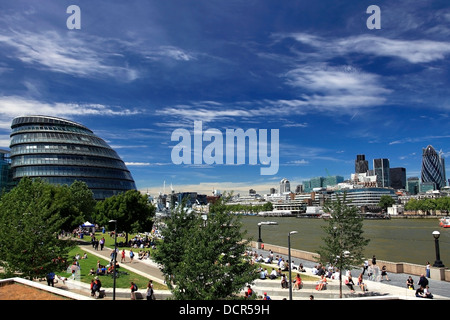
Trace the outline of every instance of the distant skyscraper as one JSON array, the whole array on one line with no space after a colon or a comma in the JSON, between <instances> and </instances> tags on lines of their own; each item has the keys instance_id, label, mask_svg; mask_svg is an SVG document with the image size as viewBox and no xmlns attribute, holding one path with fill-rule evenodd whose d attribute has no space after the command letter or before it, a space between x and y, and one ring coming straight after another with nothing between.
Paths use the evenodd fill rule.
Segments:
<instances>
[{"instance_id":1,"label":"distant skyscraper","mask_svg":"<svg viewBox=\"0 0 450 320\"><path fill-rule=\"evenodd\" d=\"M365 155L357 155L357 157L355 161L355 173L366 173L368 170L368 162L369 161L365 160Z\"/></svg>"},{"instance_id":2,"label":"distant skyscraper","mask_svg":"<svg viewBox=\"0 0 450 320\"><path fill-rule=\"evenodd\" d=\"M284 178L280 181L280 194L288 192L290 192L290 183L288 179Z\"/></svg>"},{"instance_id":3,"label":"distant skyscraper","mask_svg":"<svg viewBox=\"0 0 450 320\"><path fill-rule=\"evenodd\" d=\"M434 148L430 144L425 148L423 150L422 164L422 168L421 177L422 183L435 183L437 189L440 189L446 185L445 162L441 152L437 153Z\"/></svg>"},{"instance_id":4,"label":"distant skyscraper","mask_svg":"<svg viewBox=\"0 0 450 320\"><path fill-rule=\"evenodd\" d=\"M389 163L389 159L374 159L373 162L373 168L374 172L377 177L377 183L378 187L388 187L390 186L390 182L389 169L390 171Z\"/></svg>"},{"instance_id":5,"label":"distant skyscraper","mask_svg":"<svg viewBox=\"0 0 450 320\"><path fill-rule=\"evenodd\" d=\"M8 191L11 178L10 164L9 157L9 151L0 149L0 194L4 191Z\"/></svg>"},{"instance_id":6,"label":"distant skyscraper","mask_svg":"<svg viewBox=\"0 0 450 320\"><path fill-rule=\"evenodd\" d=\"M411 177L407 179L407 190L410 194L414 195L419 193L420 189L420 185L419 178L417 177Z\"/></svg>"},{"instance_id":7,"label":"distant skyscraper","mask_svg":"<svg viewBox=\"0 0 450 320\"><path fill-rule=\"evenodd\" d=\"M406 169L401 167L397 168L390 168L389 172L390 176L390 186L395 189L406 189Z\"/></svg>"}]
</instances>

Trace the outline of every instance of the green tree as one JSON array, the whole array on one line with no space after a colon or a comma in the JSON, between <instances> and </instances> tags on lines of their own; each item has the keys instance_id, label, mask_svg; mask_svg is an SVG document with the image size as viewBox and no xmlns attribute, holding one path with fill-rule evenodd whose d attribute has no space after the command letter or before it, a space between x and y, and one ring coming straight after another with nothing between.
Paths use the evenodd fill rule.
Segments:
<instances>
[{"instance_id":1,"label":"green tree","mask_svg":"<svg viewBox=\"0 0 450 320\"><path fill-rule=\"evenodd\" d=\"M262 211L273 211L273 206L272 202L269 201L264 204L262 209L264 210Z\"/></svg>"},{"instance_id":2,"label":"green tree","mask_svg":"<svg viewBox=\"0 0 450 320\"><path fill-rule=\"evenodd\" d=\"M419 202L418 200L413 198L414 199L410 199L405 205L405 210L408 211L414 211L419 210Z\"/></svg>"},{"instance_id":3,"label":"green tree","mask_svg":"<svg viewBox=\"0 0 450 320\"><path fill-rule=\"evenodd\" d=\"M382 195L378 204L378 206L382 208L384 212L385 211L386 211L388 207L391 207L395 202L395 201L391 196L387 195Z\"/></svg>"},{"instance_id":4,"label":"green tree","mask_svg":"<svg viewBox=\"0 0 450 320\"><path fill-rule=\"evenodd\" d=\"M364 249L370 241L363 237L363 219L355 206L349 205L346 201L346 194L344 193L343 197L337 196L335 201L328 203L324 206L325 211L330 212L331 216L326 226L322 226L325 233L322 244L318 251L319 255L318 259L321 263L334 265L339 268L340 276L340 297L342 297L342 271L361 264L364 258Z\"/></svg>"},{"instance_id":5,"label":"green tree","mask_svg":"<svg viewBox=\"0 0 450 320\"><path fill-rule=\"evenodd\" d=\"M75 181L70 185L69 189L70 191L72 204L74 209L73 212L72 226L77 226L87 221L93 221L93 214L96 204L93 193L88 187L86 183L79 181Z\"/></svg>"},{"instance_id":6,"label":"green tree","mask_svg":"<svg viewBox=\"0 0 450 320\"><path fill-rule=\"evenodd\" d=\"M68 253L73 244L69 241L58 238L58 234L67 219L62 217L60 206L56 205L59 201L59 187L45 183L39 179L33 180L29 178L23 178L15 188L3 195L0 201L0 265L5 269L5 276L17 275L31 279L35 277L42 277L51 271L65 270Z\"/></svg>"},{"instance_id":7,"label":"green tree","mask_svg":"<svg viewBox=\"0 0 450 320\"><path fill-rule=\"evenodd\" d=\"M256 266L250 264L249 257L244 255L249 242L245 239L245 234L241 228L240 216L230 214L222 198L212 206L205 220L197 213L193 212L189 213L179 207L166 222L166 227L161 231L164 238L154 255L154 259L164 266L162 270L166 278L167 283L176 300L218 300L233 296L242 290L246 284L253 282L257 278Z\"/></svg>"},{"instance_id":8,"label":"green tree","mask_svg":"<svg viewBox=\"0 0 450 320\"><path fill-rule=\"evenodd\" d=\"M157 209L148 202L147 197L136 190L129 190L124 193L121 193L105 199L105 200L97 202L95 213L93 214L95 222L100 225L108 225L109 220L117 220L117 225L119 230L126 232L126 241L128 241L128 234L131 232L136 232L151 231L153 224L153 218Z\"/></svg>"}]
</instances>

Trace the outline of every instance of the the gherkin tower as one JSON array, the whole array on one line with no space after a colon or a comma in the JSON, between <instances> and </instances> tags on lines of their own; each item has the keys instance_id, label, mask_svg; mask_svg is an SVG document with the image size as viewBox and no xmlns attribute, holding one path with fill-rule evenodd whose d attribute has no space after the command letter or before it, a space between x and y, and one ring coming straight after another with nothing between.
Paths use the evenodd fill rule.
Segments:
<instances>
[{"instance_id":1,"label":"the gherkin tower","mask_svg":"<svg viewBox=\"0 0 450 320\"><path fill-rule=\"evenodd\" d=\"M436 189L440 189L446 185L445 162L441 152L438 154L432 146L428 145L427 147L423 149L421 178L422 183L435 183Z\"/></svg>"}]
</instances>

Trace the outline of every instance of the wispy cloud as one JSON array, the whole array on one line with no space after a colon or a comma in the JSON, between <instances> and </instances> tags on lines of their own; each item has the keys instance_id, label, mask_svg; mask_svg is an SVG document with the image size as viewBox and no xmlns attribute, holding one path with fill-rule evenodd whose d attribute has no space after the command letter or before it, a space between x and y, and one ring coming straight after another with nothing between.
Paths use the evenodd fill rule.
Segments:
<instances>
[{"instance_id":1,"label":"wispy cloud","mask_svg":"<svg viewBox=\"0 0 450 320\"><path fill-rule=\"evenodd\" d=\"M392 91L385 88L380 84L379 76L371 73L367 73L350 66L332 67L322 63L309 65L293 69L286 73L285 77L288 84L300 90L303 100L297 101L296 106L300 107L313 106L329 109L336 109L361 107L381 105L386 101L385 96Z\"/></svg>"},{"instance_id":2,"label":"wispy cloud","mask_svg":"<svg viewBox=\"0 0 450 320\"><path fill-rule=\"evenodd\" d=\"M138 76L138 70L133 68L129 68L124 61L119 61L121 56L117 54L118 45L116 44L111 51L111 39L104 39L92 36L86 37L77 37L73 36L69 33L61 34L54 31L47 31L39 33L27 31L14 31L0 33L0 43L8 47L9 57L38 68L44 68L51 71L74 75L80 77L112 77L124 81L130 81L135 80Z\"/></svg>"},{"instance_id":3,"label":"wispy cloud","mask_svg":"<svg viewBox=\"0 0 450 320\"><path fill-rule=\"evenodd\" d=\"M147 60L156 61L167 59L178 61L187 61L196 60L195 55L175 46L151 46L143 44L140 40L127 40L112 38L104 38L93 35L74 36L74 33L59 33L55 31L46 31L38 33L28 31L10 30L2 30L0 34L0 44L8 48L9 57L30 65L34 67L85 78L112 78L119 81L130 82L142 76L142 68L137 66L130 66L128 54L135 55L143 64Z\"/></svg>"},{"instance_id":4,"label":"wispy cloud","mask_svg":"<svg viewBox=\"0 0 450 320\"><path fill-rule=\"evenodd\" d=\"M439 135L432 135L434 136L430 136L416 137L415 138L409 137L393 141L388 144L391 145L408 143L413 143L427 141L433 141L437 139L446 139L450 138L450 135L443 135L437 136Z\"/></svg>"},{"instance_id":5,"label":"wispy cloud","mask_svg":"<svg viewBox=\"0 0 450 320\"><path fill-rule=\"evenodd\" d=\"M183 61L189 61L197 59L195 54L174 46L160 46L155 48L150 48L143 51L143 55L148 59L153 60L160 60L164 58L169 58L174 60Z\"/></svg>"},{"instance_id":6,"label":"wispy cloud","mask_svg":"<svg viewBox=\"0 0 450 320\"><path fill-rule=\"evenodd\" d=\"M23 115L36 114L42 114L56 116L102 115L111 116L121 116L138 114L141 111L124 108L118 106L116 107L99 104L87 104L71 103L51 102L47 102L19 97L17 96L0 96L0 119L10 118ZM7 121L3 119L1 123L6 122Z\"/></svg>"},{"instance_id":7,"label":"wispy cloud","mask_svg":"<svg viewBox=\"0 0 450 320\"><path fill-rule=\"evenodd\" d=\"M287 165L294 166L301 166L308 165L310 162L304 159L300 159L302 160L297 160L289 161L285 164Z\"/></svg>"},{"instance_id":8,"label":"wispy cloud","mask_svg":"<svg viewBox=\"0 0 450 320\"><path fill-rule=\"evenodd\" d=\"M314 35L303 33L292 33L294 34L279 35L282 37L289 37L293 38L299 42L309 45L316 48L320 48L321 52L325 55L342 55L350 53L361 53L376 56L394 57L402 59L414 64L419 63L424 63L443 59L450 54L450 43L442 41L424 40L414 40L392 39L379 36L367 35L360 35L334 39L325 38Z\"/></svg>"}]
</instances>

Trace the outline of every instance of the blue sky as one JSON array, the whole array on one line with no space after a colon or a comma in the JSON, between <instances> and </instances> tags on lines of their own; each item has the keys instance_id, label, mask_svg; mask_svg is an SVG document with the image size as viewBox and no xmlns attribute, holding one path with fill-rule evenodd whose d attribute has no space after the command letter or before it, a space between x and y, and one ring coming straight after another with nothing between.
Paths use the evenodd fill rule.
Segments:
<instances>
[{"instance_id":1,"label":"blue sky","mask_svg":"<svg viewBox=\"0 0 450 320\"><path fill-rule=\"evenodd\" d=\"M139 189L158 192L166 182L166 192L171 183L176 191L210 192L213 188L246 192L250 187L263 194L285 177L294 185L315 176L338 175L350 178L357 154L365 154L370 164L373 158L388 158L392 167L405 167L409 176L420 176L422 148L430 144L449 158L450 74L450 6L447 1L269 1L168 0L164 1L0 1L0 148L8 148L11 119L18 115L40 114L64 117L84 124L109 143L128 165ZM194 121L202 121L204 130L214 128L224 133L226 129L279 129L279 171L274 175L260 175L261 164L227 164L175 165L171 158L172 148L178 144L170 138L175 129L186 129L193 133ZM381 8L381 29L368 29L366 22L371 15L365 11L371 4ZM71 5L79 6L81 14L80 29L68 29L66 21L72 15L65 10Z\"/></svg>"}]
</instances>

